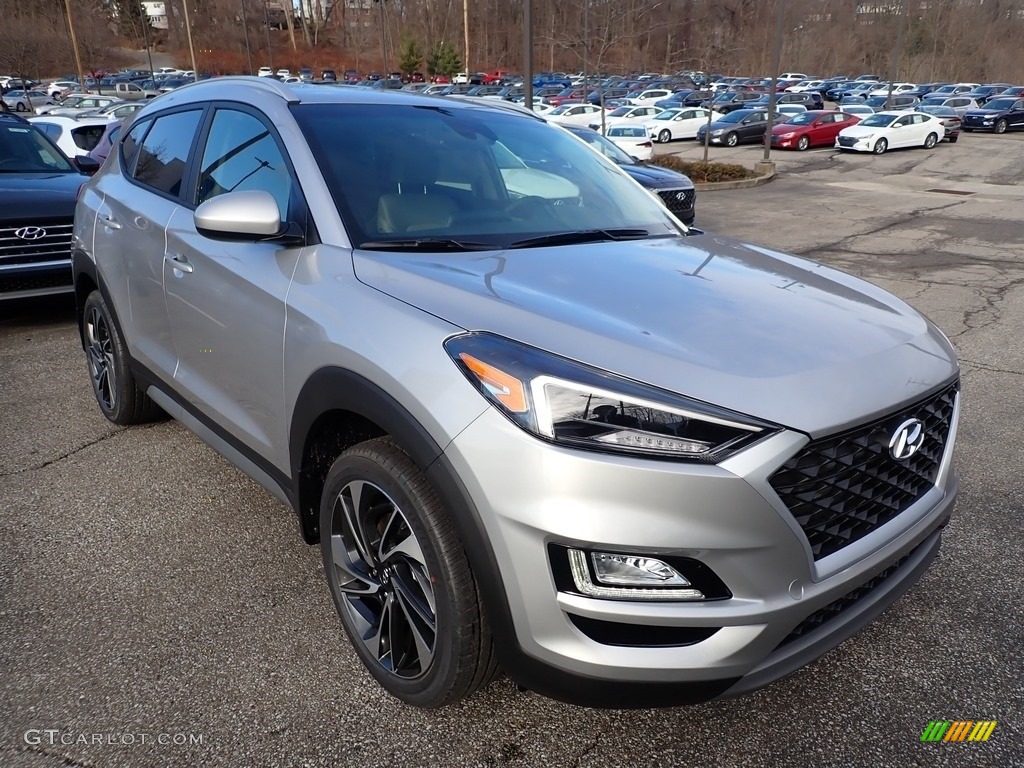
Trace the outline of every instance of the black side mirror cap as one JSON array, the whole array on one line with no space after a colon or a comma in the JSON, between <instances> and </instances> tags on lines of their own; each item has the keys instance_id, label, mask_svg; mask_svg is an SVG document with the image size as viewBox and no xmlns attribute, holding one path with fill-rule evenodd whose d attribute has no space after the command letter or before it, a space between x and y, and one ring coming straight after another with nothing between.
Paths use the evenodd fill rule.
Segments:
<instances>
[{"instance_id":1,"label":"black side mirror cap","mask_svg":"<svg viewBox=\"0 0 1024 768\"><path fill-rule=\"evenodd\" d=\"M80 171L91 176L100 170L101 164L93 158L87 155L78 155L73 161Z\"/></svg>"}]
</instances>

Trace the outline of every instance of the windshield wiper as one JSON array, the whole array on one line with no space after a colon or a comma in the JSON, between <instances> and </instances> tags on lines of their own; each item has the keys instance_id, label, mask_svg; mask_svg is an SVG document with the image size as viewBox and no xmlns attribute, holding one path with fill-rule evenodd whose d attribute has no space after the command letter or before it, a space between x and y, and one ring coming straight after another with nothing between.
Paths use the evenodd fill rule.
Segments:
<instances>
[{"instance_id":1,"label":"windshield wiper","mask_svg":"<svg viewBox=\"0 0 1024 768\"><path fill-rule=\"evenodd\" d=\"M509 249L536 247L551 245L564 245L593 242L630 240L643 239L651 236L647 229L593 229L556 233L515 241L509 245Z\"/></svg>"},{"instance_id":2,"label":"windshield wiper","mask_svg":"<svg viewBox=\"0 0 1024 768\"><path fill-rule=\"evenodd\" d=\"M432 237L410 239L370 241L362 243L359 248L366 250L435 252L450 251L472 251L495 250L500 247L493 243L465 241L450 238Z\"/></svg>"}]
</instances>

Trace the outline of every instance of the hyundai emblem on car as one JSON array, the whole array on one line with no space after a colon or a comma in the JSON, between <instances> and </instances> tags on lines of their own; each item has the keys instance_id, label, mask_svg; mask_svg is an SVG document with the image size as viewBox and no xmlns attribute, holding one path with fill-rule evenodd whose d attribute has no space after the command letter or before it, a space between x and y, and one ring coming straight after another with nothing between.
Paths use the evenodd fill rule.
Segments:
<instances>
[{"instance_id":1,"label":"hyundai emblem on car","mask_svg":"<svg viewBox=\"0 0 1024 768\"><path fill-rule=\"evenodd\" d=\"M905 421L897 427L890 441L889 448L891 456L898 461L902 461L911 457L920 449L924 441L924 430L922 422L918 419L914 418Z\"/></svg>"},{"instance_id":2,"label":"hyundai emblem on car","mask_svg":"<svg viewBox=\"0 0 1024 768\"><path fill-rule=\"evenodd\" d=\"M24 240L32 241L40 239L46 235L46 231L44 228L33 226L21 227L15 231L15 235Z\"/></svg>"}]
</instances>

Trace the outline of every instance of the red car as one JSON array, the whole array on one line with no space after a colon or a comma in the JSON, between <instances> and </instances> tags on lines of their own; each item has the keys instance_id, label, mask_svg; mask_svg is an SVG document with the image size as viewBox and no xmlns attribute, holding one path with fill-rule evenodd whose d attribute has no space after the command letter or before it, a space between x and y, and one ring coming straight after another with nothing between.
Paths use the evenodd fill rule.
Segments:
<instances>
[{"instance_id":1,"label":"red car","mask_svg":"<svg viewBox=\"0 0 1024 768\"><path fill-rule=\"evenodd\" d=\"M803 151L814 146L833 146L838 132L861 121L860 116L839 111L813 110L794 115L786 122L773 125L771 143L772 147Z\"/></svg>"}]
</instances>

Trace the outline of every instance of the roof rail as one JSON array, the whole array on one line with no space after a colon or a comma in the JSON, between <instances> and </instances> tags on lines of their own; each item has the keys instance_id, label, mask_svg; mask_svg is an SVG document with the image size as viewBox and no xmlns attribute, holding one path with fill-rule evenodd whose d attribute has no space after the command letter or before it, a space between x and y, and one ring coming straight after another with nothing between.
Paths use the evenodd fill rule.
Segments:
<instances>
[{"instance_id":1,"label":"roof rail","mask_svg":"<svg viewBox=\"0 0 1024 768\"><path fill-rule=\"evenodd\" d=\"M223 76L195 82L188 85L199 85L205 83L214 83L218 85L243 84L260 87L265 91L270 92L283 98L290 104L298 104L301 100L293 89L273 78L253 76Z\"/></svg>"}]
</instances>

